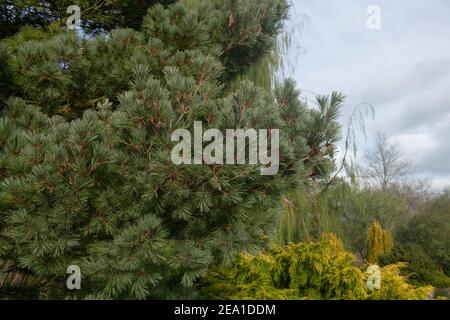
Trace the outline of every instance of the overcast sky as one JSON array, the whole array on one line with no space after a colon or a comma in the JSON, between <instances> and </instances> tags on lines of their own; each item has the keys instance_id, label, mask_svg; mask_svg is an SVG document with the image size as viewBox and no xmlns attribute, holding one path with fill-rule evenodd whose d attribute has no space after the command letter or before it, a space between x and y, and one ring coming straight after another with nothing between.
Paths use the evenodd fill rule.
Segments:
<instances>
[{"instance_id":1,"label":"overcast sky","mask_svg":"<svg viewBox=\"0 0 450 320\"><path fill-rule=\"evenodd\" d=\"M391 139L398 142L405 157L414 163L418 174L433 178L435 186L450 185L450 1L446 0L344 0L294 0L289 28L294 28L294 48L301 49L290 55L295 67L293 75L301 89L321 94L329 93L334 90L343 92L347 97L343 115L343 121L359 103L368 102L375 108L375 120L367 119L369 140L358 143L360 151L369 148L377 132L385 134ZM366 24L371 15L366 12L370 5L377 5L381 10L380 30L370 30ZM300 25L304 24L303 31L298 32Z\"/></svg>"}]
</instances>

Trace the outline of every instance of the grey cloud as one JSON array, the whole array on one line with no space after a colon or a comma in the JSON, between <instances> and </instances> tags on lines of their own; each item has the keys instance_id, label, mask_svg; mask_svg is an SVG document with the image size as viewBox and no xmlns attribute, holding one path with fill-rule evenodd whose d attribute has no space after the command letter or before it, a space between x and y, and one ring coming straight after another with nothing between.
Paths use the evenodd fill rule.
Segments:
<instances>
[{"instance_id":1,"label":"grey cloud","mask_svg":"<svg viewBox=\"0 0 450 320\"><path fill-rule=\"evenodd\" d=\"M298 41L307 51L299 60L296 66L295 77L300 87L318 93L328 93L333 90L342 91L348 98L344 116L348 116L355 105L364 102L370 102L376 110L376 120L368 124L369 135L373 137L379 131L394 137L424 133L428 135L433 148L423 147L423 153L418 156L411 155L411 160L415 162L420 174L441 179L447 177L450 184L450 122L442 122L450 112L450 2L443 0L428 1L416 0L379 1L353 0L342 1L334 0L294 0L294 10L308 16L310 23ZM373 4L379 5L382 10L382 29L378 31L371 31L366 28L366 8ZM402 139L402 143L407 147L414 146L415 141Z\"/></svg>"}]
</instances>

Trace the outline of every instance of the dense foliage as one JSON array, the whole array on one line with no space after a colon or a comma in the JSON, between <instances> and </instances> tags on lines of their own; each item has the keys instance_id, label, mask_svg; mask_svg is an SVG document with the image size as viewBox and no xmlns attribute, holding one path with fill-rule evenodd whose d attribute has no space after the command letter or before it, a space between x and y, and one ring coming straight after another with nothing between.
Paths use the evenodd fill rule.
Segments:
<instances>
[{"instance_id":1,"label":"dense foliage","mask_svg":"<svg viewBox=\"0 0 450 320\"><path fill-rule=\"evenodd\" d=\"M354 265L355 260L352 254L344 250L342 242L334 236L326 236L320 242L293 244L283 247L275 247L269 252L256 255L243 255L231 266L218 267L210 272L201 292L208 298L221 299L355 299L408 300L427 299L432 292L432 287L422 287L418 288L408 283L406 278L399 274L403 264L389 265L381 269L381 290L369 290L366 283L368 275L361 269Z\"/></svg>"},{"instance_id":2,"label":"dense foliage","mask_svg":"<svg viewBox=\"0 0 450 320\"><path fill-rule=\"evenodd\" d=\"M243 4L232 1L203 1L189 9L180 4L171 6L167 9L160 5L151 7L142 24L142 32L126 29L118 29L107 35L102 35L95 38L85 37L81 39L76 34L52 25L46 33L43 29L27 28L17 35L0 44L0 63L6 67L2 70L3 98L13 95L22 97L32 104L40 107L47 115L59 114L71 118L80 116L84 110L95 107L97 102L107 98L116 106L119 94L130 88L133 67L142 64L149 68L153 76L159 79L164 78L164 68L176 65L184 65L184 72L189 72L189 64L183 61L186 55L202 54L213 57L222 65L217 65L215 77L218 73L222 79L231 79L257 61L270 49L285 17L287 8L285 1L247 1ZM259 8L260 15L253 15L254 8ZM230 25L230 15L237 15L233 19L234 23ZM205 82L211 79L203 78Z\"/></svg>"},{"instance_id":3,"label":"dense foliage","mask_svg":"<svg viewBox=\"0 0 450 320\"><path fill-rule=\"evenodd\" d=\"M15 34L18 30L25 25L36 27L43 27L56 22L63 24L72 12L67 12L69 6L76 5L80 7L82 15L81 20L83 29L88 32L99 32L113 29L119 27L126 27L138 29L148 8L157 3L165 4L165 5L176 2L171 0L142 0L138 1L126 0L111 0L107 1L87 0L72 0L50 1L26 0L3 0L0 5L0 39Z\"/></svg>"},{"instance_id":4,"label":"dense foliage","mask_svg":"<svg viewBox=\"0 0 450 320\"><path fill-rule=\"evenodd\" d=\"M401 274L408 277L412 283L419 285L432 285L438 288L450 288L450 279L448 275L448 261L450 233L448 229L450 206L447 193L431 197L415 194L410 186L392 189L386 192L354 183L338 181L325 191L320 187L318 191L311 192L306 189L301 189L283 197L283 213L280 217L278 224L277 243L282 244L303 241L317 241L324 232L335 232L352 252L356 254L359 262L376 261L382 265L394 264L398 262L405 263L401 270ZM368 237L368 229L377 221L384 227L382 231L391 234L387 248L383 249L383 242L378 242L379 250L374 250L373 238ZM379 241L384 238L379 231Z\"/></svg>"},{"instance_id":5,"label":"dense foliage","mask_svg":"<svg viewBox=\"0 0 450 320\"><path fill-rule=\"evenodd\" d=\"M75 33L52 26L47 31L28 28L2 43L3 60L7 67L7 76L11 78L9 97L1 101L4 108L0 123L0 169L2 181L0 187L0 263L4 271L0 280L7 297L18 295L23 291L40 298L60 298L71 294L65 289L66 268L73 264L80 266L83 274L83 290L72 294L81 297L110 298L153 298L188 297L194 294L191 288L195 281L206 275L212 263L229 262L243 250L254 251L268 246L276 215L274 209L282 194L314 179L320 179L333 169L333 159L329 154L329 146L337 141L339 130L337 117L343 98L340 94L317 98L318 109L313 109L300 102L293 83L288 81L271 95L247 81L241 81L239 89L229 90L227 82L268 49L285 15L286 3L281 1L248 1L243 4L232 1L208 1L187 7L177 4L166 8L158 4L150 8L140 31L117 29L107 36L80 39ZM181 128L192 130L194 121L203 121L204 128L232 129L237 128L280 128L280 169L275 176L261 176L258 166L243 165L237 166L222 165L176 166L170 160L172 131Z\"/></svg>"},{"instance_id":6,"label":"dense foliage","mask_svg":"<svg viewBox=\"0 0 450 320\"><path fill-rule=\"evenodd\" d=\"M308 241L320 239L322 233L335 232L352 252L357 253L362 260L367 260L368 255L367 248L368 241L367 232L369 228L373 223L378 221L385 229L391 233L399 227L408 217L408 210L406 204L406 200L393 193L387 193L362 187L357 184L338 180L325 190L322 185L313 189L299 189L292 193L285 196L283 212L279 224L279 236L278 243L283 244L290 242Z\"/></svg>"},{"instance_id":7,"label":"dense foliage","mask_svg":"<svg viewBox=\"0 0 450 320\"><path fill-rule=\"evenodd\" d=\"M345 98L340 92L316 97L312 104L302 101L293 81L274 81L274 67L278 62L276 46L288 9L287 0L222 0L80 1L2 1L0 11L0 298L96 298L105 299L192 298L249 299L427 299L432 289L424 284L446 287L450 282L450 203L448 194L432 200L417 194L389 173L379 188L336 176L335 147L342 135L338 117ZM202 121L204 129L280 129L280 168L274 176L260 175L260 165L175 165L171 160L171 134L177 129L193 130L194 121ZM76 3L82 8L82 33L66 29L67 7ZM368 290L366 270L369 262L382 264L380 290ZM81 266L83 290L69 291L66 286L68 265ZM390 154L393 161L401 158L395 149L379 143L370 163L377 173L384 154Z\"/></svg>"},{"instance_id":8,"label":"dense foliage","mask_svg":"<svg viewBox=\"0 0 450 320\"><path fill-rule=\"evenodd\" d=\"M432 200L427 204L422 212L413 218L405 225L398 229L396 236L396 245L392 254L381 260L385 263L390 263L393 261L404 261L408 263L405 271L411 275L411 279L417 283L428 283L434 286L442 288L450 287L450 199L448 192Z\"/></svg>"}]
</instances>

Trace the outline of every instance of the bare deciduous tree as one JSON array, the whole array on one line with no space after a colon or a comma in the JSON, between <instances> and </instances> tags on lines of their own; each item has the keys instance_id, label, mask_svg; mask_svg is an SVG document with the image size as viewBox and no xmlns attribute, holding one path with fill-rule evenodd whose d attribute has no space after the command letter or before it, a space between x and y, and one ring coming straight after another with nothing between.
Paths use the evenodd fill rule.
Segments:
<instances>
[{"instance_id":1,"label":"bare deciduous tree","mask_svg":"<svg viewBox=\"0 0 450 320\"><path fill-rule=\"evenodd\" d=\"M399 184L406 179L413 173L413 169L411 163L403 159L398 145L389 141L385 135L378 134L375 145L375 148L367 153L365 159L366 164L363 170L363 176L367 179L370 184L374 185L384 191L387 191L391 186Z\"/></svg>"}]
</instances>

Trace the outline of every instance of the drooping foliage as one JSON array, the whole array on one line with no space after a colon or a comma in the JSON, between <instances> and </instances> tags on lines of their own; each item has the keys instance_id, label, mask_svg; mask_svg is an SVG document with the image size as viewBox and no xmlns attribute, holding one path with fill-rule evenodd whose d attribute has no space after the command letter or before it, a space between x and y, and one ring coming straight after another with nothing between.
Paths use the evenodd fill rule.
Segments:
<instances>
[{"instance_id":1,"label":"drooping foliage","mask_svg":"<svg viewBox=\"0 0 450 320\"><path fill-rule=\"evenodd\" d=\"M278 243L285 244L292 242L319 240L323 233L332 232L337 234L351 251L358 254L360 259L367 261L367 231L374 221L379 221L387 231L392 232L405 221L408 213L406 201L397 195L364 188L354 183L350 183L340 179L336 179L333 184L325 188L323 183L316 184L314 188L296 190L292 193L285 195L283 213L280 219L278 232L279 236Z\"/></svg>"}]
</instances>

